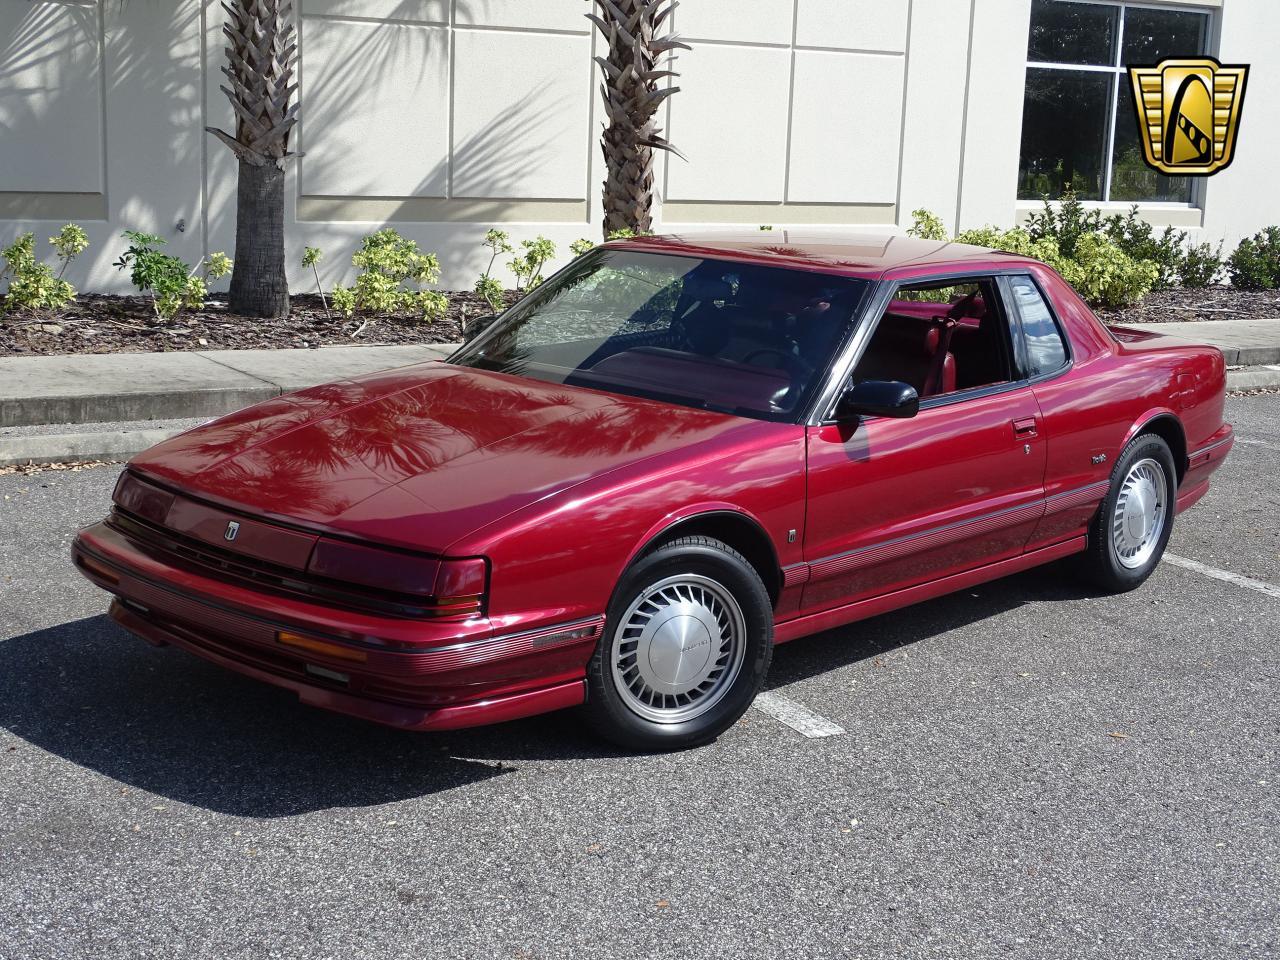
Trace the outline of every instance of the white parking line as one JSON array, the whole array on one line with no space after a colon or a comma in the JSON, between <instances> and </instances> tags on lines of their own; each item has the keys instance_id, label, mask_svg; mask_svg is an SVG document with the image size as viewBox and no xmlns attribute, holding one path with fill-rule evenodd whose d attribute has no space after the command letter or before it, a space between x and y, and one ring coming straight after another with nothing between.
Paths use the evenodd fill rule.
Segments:
<instances>
[{"instance_id":1,"label":"white parking line","mask_svg":"<svg viewBox=\"0 0 1280 960\"><path fill-rule=\"evenodd\" d=\"M1237 437L1236 442L1247 445L1264 447L1271 449L1280 449L1280 445L1267 441L1249 438Z\"/></svg>"},{"instance_id":2,"label":"white parking line","mask_svg":"<svg viewBox=\"0 0 1280 960\"><path fill-rule=\"evenodd\" d=\"M819 738L840 735L846 733L844 728L812 712L802 705L788 698L772 692L760 692L753 703L754 707L809 738Z\"/></svg>"},{"instance_id":3,"label":"white parking line","mask_svg":"<svg viewBox=\"0 0 1280 960\"><path fill-rule=\"evenodd\" d=\"M1229 571L1203 564L1197 561L1165 552L1164 556L1165 560L1176 565L1215 579L1257 591L1276 599L1280 599L1280 586L1257 580Z\"/></svg>"}]
</instances>

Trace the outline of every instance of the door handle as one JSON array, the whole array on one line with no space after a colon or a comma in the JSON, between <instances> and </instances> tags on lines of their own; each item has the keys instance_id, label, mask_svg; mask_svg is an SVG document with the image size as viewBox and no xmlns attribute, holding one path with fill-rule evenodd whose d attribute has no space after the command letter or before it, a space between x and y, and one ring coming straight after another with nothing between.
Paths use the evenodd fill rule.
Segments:
<instances>
[{"instance_id":1,"label":"door handle","mask_svg":"<svg viewBox=\"0 0 1280 960\"><path fill-rule=\"evenodd\" d=\"M1034 417L1012 420L1012 425L1015 437L1018 439L1025 439L1037 436L1037 421Z\"/></svg>"}]
</instances>

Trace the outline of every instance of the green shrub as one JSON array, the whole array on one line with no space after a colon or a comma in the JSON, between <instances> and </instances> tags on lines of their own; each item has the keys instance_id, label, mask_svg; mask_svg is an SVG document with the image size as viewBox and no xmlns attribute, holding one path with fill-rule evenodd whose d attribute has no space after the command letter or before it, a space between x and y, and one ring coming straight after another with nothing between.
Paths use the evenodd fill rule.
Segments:
<instances>
[{"instance_id":1,"label":"green shrub","mask_svg":"<svg viewBox=\"0 0 1280 960\"><path fill-rule=\"evenodd\" d=\"M328 304L320 280L318 272L318 263L323 259L323 251L319 248L306 245L301 262L303 268L311 268L315 279L318 294L321 298L323 307L328 313Z\"/></svg>"},{"instance_id":2,"label":"green shrub","mask_svg":"<svg viewBox=\"0 0 1280 960\"><path fill-rule=\"evenodd\" d=\"M1090 304L1114 309L1136 303L1149 293L1156 283L1160 272L1159 265L1151 261L1133 259L1108 238L1097 232L1081 236L1077 242L1074 264L1078 269L1076 276L1063 275Z\"/></svg>"},{"instance_id":3,"label":"green shrub","mask_svg":"<svg viewBox=\"0 0 1280 960\"><path fill-rule=\"evenodd\" d=\"M570 251L575 257L583 255L595 247L593 242L585 238L580 238L570 243Z\"/></svg>"},{"instance_id":4,"label":"green shrub","mask_svg":"<svg viewBox=\"0 0 1280 960\"><path fill-rule=\"evenodd\" d=\"M1022 228L1015 228L1005 231L1001 231L993 227L989 226L963 232L956 237L957 242L987 247L1040 260L1058 269L1065 262L1056 243L1046 238L1034 239L1028 231Z\"/></svg>"},{"instance_id":5,"label":"green shrub","mask_svg":"<svg viewBox=\"0 0 1280 960\"><path fill-rule=\"evenodd\" d=\"M160 319L171 321L185 309L202 310L207 294L207 279L215 279L230 274L233 263L223 252L212 253L192 267L178 257L158 250L166 241L158 236L127 230L123 235L131 244L114 264L118 269L130 271L131 282L139 291L150 295L155 313ZM203 267L203 276L197 275Z\"/></svg>"},{"instance_id":6,"label":"green shrub","mask_svg":"<svg viewBox=\"0 0 1280 960\"><path fill-rule=\"evenodd\" d=\"M1227 261L1227 268L1234 286L1247 290L1268 290L1280 287L1280 227L1270 226L1252 237L1243 239Z\"/></svg>"},{"instance_id":7,"label":"green shrub","mask_svg":"<svg viewBox=\"0 0 1280 960\"><path fill-rule=\"evenodd\" d=\"M1055 238L1065 227L1052 210L1042 216L1040 229L1036 231L1020 228L1002 230L989 226L962 232L956 238L957 242L995 249L1039 260L1051 266L1093 306L1114 308L1134 303L1150 291L1158 276L1159 268L1154 262L1131 258L1105 235L1098 231L1075 233L1084 215L1077 212L1069 213L1065 225L1066 232L1072 238L1074 255L1066 257ZM933 224L941 222L926 211L917 211L912 217L919 236L934 232ZM1045 218L1053 218L1054 229L1044 229Z\"/></svg>"},{"instance_id":8,"label":"green shrub","mask_svg":"<svg viewBox=\"0 0 1280 960\"><path fill-rule=\"evenodd\" d=\"M509 235L504 231L494 228L486 232L482 243L491 249L491 258L485 270L475 283L474 292L482 296L494 311L502 310L504 288L500 282L492 276L492 270L498 256L513 251L509 241Z\"/></svg>"},{"instance_id":9,"label":"green shrub","mask_svg":"<svg viewBox=\"0 0 1280 960\"><path fill-rule=\"evenodd\" d=\"M556 250L554 243L544 236L539 236L534 239L520 242L524 253L509 262L508 267L516 278L515 290L519 292L523 289L528 292L542 282L542 270L546 262L555 256Z\"/></svg>"},{"instance_id":10,"label":"green shrub","mask_svg":"<svg viewBox=\"0 0 1280 960\"><path fill-rule=\"evenodd\" d=\"M1075 256L1077 243L1083 236L1098 232L1103 228L1102 215L1098 209L1086 209L1073 189L1069 188L1063 193L1057 209L1052 205L1046 195L1043 200L1043 211L1038 214L1030 214L1025 228L1033 240L1051 239L1064 257L1071 258Z\"/></svg>"},{"instance_id":11,"label":"green shrub","mask_svg":"<svg viewBox=\"0 0 1280 960\"><path fill-rule=\"evenodd\" d=\"M1187 234L1168 225L1158 235L1150 224L1139 218L1136 203L1125 216L1113 215L1104 221L1104 229L1107 236L1123 252L1134 260L1145 260L1157 264L1158 274L1155 289L1165 289L1177 284L1184 264Z\"/></svg>"},{"instance_id":12,"label":"green shrub","mask_svg":"<svg viewBox=\"0 0 1280 960\"><path fill-rule=\"evenodd\" d=\"M606 236L606 241L610 241L622 239L628 239L643 236L652 236L652 231L637 231L631 228L623 228L611 231Z\"/></svg>"},{"instance_id":13,"label":"green shrub","mask_svg":"<svg viewBox=\"0 0 1280 960\"><path fill-rule=\"evenodd\" d=\"M1197 245L1189 245L1184 252L1178 269L1181 286L1195 288L1205 287L1214 283L1221 271L1223 264L1221 242L1216 248L1207 242Z\"/></svg>"},{"instance_id":14,"label":"green shrub","mask_svg":"<svg viewBox=\"0 0 1280 960\"><path fill-rule=\"evenodd\" d=\"M35 254L34 233L22 234L14 243L0 251L0 256L5 262L5 268L0 273L0 279L8 278L8 285L3 304L3 312L14 310L58 310L75 299L75 290L63 277L69 263L89 246L87 236L79 225L67 223L49 242L54 248L61 265L56 275L50 266L37 260Z\"/></svg>"},{"instance_id":15,"label":"green shrub","mask_svg":"<svg viewBox=\"0 0 1280 960\"><path fill-rule=\"evenodd\" d=\"M908 235L927 240L948 240L948 232L940 217L923 208L912 211L913 225L907 231Z\"/></svg>"},{"instance_id":16,"label":"green shrub","mask_svg":"<svg viewBox=\"0 0 1280 960\"><path fill-rule=\"evenodd\" d=\"M357 312L370 313L390 313L398 311L414 311L427 320L443 317L447 313L448 301L444 294L423 288L438 281L440 270L437 256L420 252L416 242L405 238L390 227L363 237L360 248L352 257L352 262L360 271L352 288L335 287L331 294L335 307L348 317ZM418 289L405 289L405 283L415 284Z\"/></svg>"}]
</instances>

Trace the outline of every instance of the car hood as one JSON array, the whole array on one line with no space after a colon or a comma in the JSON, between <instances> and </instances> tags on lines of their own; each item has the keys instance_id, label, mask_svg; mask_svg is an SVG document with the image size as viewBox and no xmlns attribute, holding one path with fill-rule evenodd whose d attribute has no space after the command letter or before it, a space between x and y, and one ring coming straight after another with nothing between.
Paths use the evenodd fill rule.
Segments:
<instances>
[{"instance_id":1,"label":"car hood","mask_svg":"<svg viewBox=\"0 0 1280 960\"><path fill-rule=\"evenodd\" d=\"M203 425L151 448L130 463L137 472L195 498L278 521L410 548L441 552L457 539L534 502L634 462L761 424L722 414L433 362L325 385L270 400Z\"/></svg>"}]
</instances>

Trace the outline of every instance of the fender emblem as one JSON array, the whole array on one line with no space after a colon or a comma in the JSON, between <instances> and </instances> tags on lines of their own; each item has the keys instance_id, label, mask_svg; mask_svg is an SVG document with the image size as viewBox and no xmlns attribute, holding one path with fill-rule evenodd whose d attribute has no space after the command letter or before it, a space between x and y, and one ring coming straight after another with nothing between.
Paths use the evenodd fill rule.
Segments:
<instances>
[{"instance_id":1,"label":"fender emblem","mask_svg":"<svg viewBox=\"0 0 1280 960\"><path fill-rule=\"evenodd\" d=\"M1090 457L1093 464L1100 464L1106 461L1107 457L1106 454L1097 454Z\"/></svg>"},{"instance_id":2,"label":"fender emblem","mask_svg":"<svg viewBox=\"0 0 1280 960\"><path fill-rule=\"evenodd\" d=\"M229 521L225 532L224 533L224 539L227 541L234 541L237 536L241 525L235 521Z\"/></svg>"}]
</instances>

